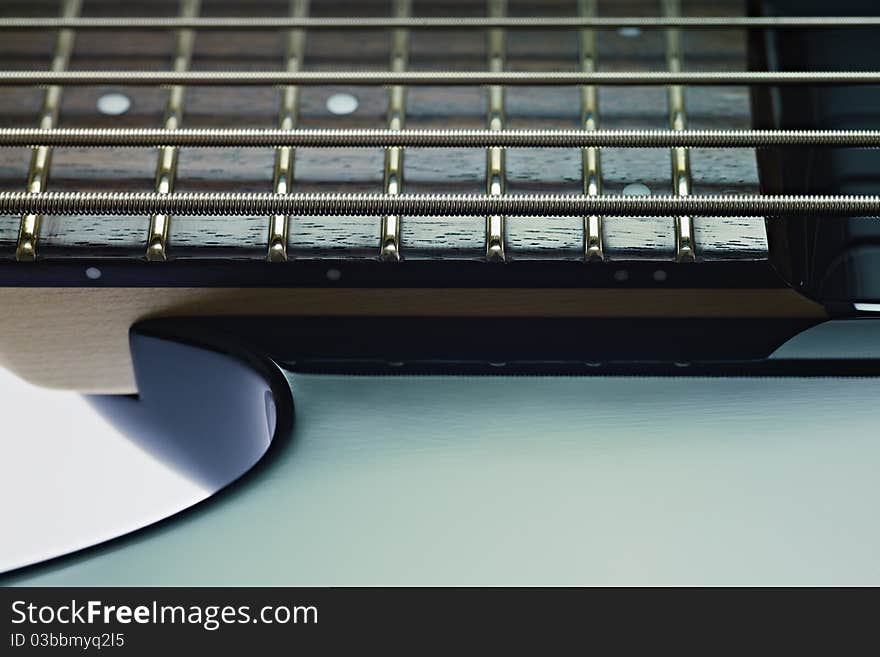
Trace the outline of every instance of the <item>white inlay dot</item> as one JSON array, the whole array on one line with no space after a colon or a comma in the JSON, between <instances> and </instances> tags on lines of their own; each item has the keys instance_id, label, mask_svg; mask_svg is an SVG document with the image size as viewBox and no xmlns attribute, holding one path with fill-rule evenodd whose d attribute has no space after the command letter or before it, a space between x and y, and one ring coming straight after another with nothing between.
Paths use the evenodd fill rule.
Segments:
<instances>
[{"instance_id":1,"label":"white inlay dot","mask_svg":"<svg viewBox=\"0 0 880 657\"><path fill-rule=\"evenodd\" d=\"M102 114L114 116L125 114L131 107L131 101L128 96L120 93L111 93L100 96L97 102L97 108Z\"/></svg>"},{"instance_id":2,"label":"white inlay dot","mask_svg":"<svg viewBox=\"0 0 880 657\"><path fill-rule=\"evenodd\" d=\"M350 114L356 111L359 105L358 99L353 95L346 93L339 93L331 95L327 100L326 107L332 113L338 115L345 115Z\"/></svg>"},{"instance_id":3,"label":"white inlay dot","mask_svg":"<svg viewBox=\"0 0 880 657\"><path fill-rule=\"evenodd\" d=\"M332 268L327 270L326 274L326 278L331 281L337 281L341 279L343 273L338 269Z\"/></svg>"},{"instance_id":4,"label":"white inlay dot","mask_svg":"<svg viewBox=\"0 0 880 657\"><path fill-rule=\"evenodd\" d=\"M633 38L641 35L641 29L637 27L622 27L618 29L618 32L621 36Z\"/></svg>"},{"instance_id":5,"label":"white inlay dot","mask_svg":"<svg viewBox=\"0 0 880 657\"><path fill-rule=\"evenodd\" d=\"M88 279L93 280L97 280L102 277L102 273L100 269L96 267L90 267L85 270L85 274Z\"/></svg>"},{"instance_id":6,"label":"white inlay dot","mask_svg":"<svg viewBox=\"0 0 880 657\"><path fill-rule=\"evenodd\" d=\"M651 195L651 191L649 187L643 184L639 183L632 183L625 186L622 191L623 195L642 196L647 196Z\"/></svg>"}]
</instances>

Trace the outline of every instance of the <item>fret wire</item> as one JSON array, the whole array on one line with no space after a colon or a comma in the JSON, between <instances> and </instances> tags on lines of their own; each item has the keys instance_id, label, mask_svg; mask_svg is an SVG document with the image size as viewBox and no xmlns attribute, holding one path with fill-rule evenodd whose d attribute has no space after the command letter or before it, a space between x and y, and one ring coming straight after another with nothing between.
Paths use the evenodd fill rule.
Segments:
<instances>
[{"instance_id":1,"label":"fret wire","mask_svg":"<svg viewBox=\"0 0 880 657\"><path fill-rule=\"evenodd\" d=\"M595 147L588 147L582 150L582 164L583 192L588 195L599 195L601 191L601 158L599 149ZM602 261L604 257L602 226L602 217L598 215L585 215L584 220L584 256L586 261ZM581 124L585 130L595 132L598 128L599 117L598 92L596 86L586 85L581 87ZM588 73L596 71L597 49L595 31L588 29L580 31L580 44L581 70ZM592 17L597 13L597 0L578 0L578 8L581 16Z\"/></svg>"},{"instance_id":2,"label":"fret wire","mask_svg":"<svg viewBox=\"0 0 880 657\"><path fill-rule=\"evenodd\" d=\"M148 261L163 261L167 259L167 252L170 218L169 214L157 213L150 216L147 238L147 246L145 256ZM179 154L179 147L165 146L159 150L155 182L155 191L163 195L173 192ZM176 84L169 89L164 122L164 128L171 130L179 129L183 118L185 87ZM190 69L195 37L195 31L187 29L178 31L176 42L173 69L176 73ZM200 9L200 0L181 0L180 13L184 16L196 16Z\"/></svg>"},{"instance_id":3,"label":"fret wire","mask_svg":"<svg viewBox=\"0 0 880 657\"><path fill-rule=\"evenodd\" d=\"M681 214L728 218L733 217L778 216L805 217L819 214L838 217L871 217L880 219L880 195L662 195L643 196L621 195L510 194L502 195L470 194L405 194L395 195L360 193L304 193L288 194L233 192L199 192L162 194L153 192L48 192L38 193L0 191L0 214L33 213L47 215L134 215L158 213L192 216L224 216L263 217L273 214L300 214L310 216L380 216L386 213L419 216L461 217L466 219L493 214L533 217L585 215L663 217Z\"/></svg>"},{"instance_id":4,"label":"fret wire","mask_svg":"<svg viewBox=\"0 0 880 657\"><path fill-rule=\"evenodd\" d=\"M490 262L502 262L506 261L505 244L505 219L503 214L488 214L486 218L486 236L485 240L486 260ZM505 149L490 146L487 150L486 167L486 182L487 194L491 196L503 196L506 191ZM488 101L487 122L490 131L502 131L505 126L505 87L492 85L487 88ZM506 33L500 29L493 29L488 32L488 69L496 73L504 71L506 55ZM490 17L504 16L507 9L507 0L488 0L488 13Z\"/></svg>"},{"instance_id":5,"label":"fret wire","mask_svg":"<svg viewBox=\"0 0 880 657\"><path fill-rule=\"evenodd\" d=\"M380 71L197 71L56 71L7 70L0 72L0 86L45 86L50 85L85 86L108 85L135 86L267 86L282 85L321 86L336 85L369 86L397 85L420 86L576 86L584 85L611 86L657 86L680 85L705 86L780 86L784 85L845 86L880 85L880 71L684 71L676 73L668 71L599 71L592 73L577 71L413 71L400 72Z\"/></svg>"},{"instance_id":6,"label":"fret wire","mask_svg":"<svg viewBox=\"0 0 880 657\"><path fill-rule=\"evenodd\" d=\"M490 146L528 148L675 148L752 148L772 146L814 146L860 148L880 148L880 130L867 129L841 130L817 130L661 129L507 129L500 131L484 129L439 129L305 128L279 129L251 128L183 128L172 130L161 128L0 128L0 147L30 147L43 146L135 148L140 147L185 146L190 148L239 147L261 148L286 146L320 148L359 147L486 148Z\"/></svg>"},{"instance_id":7,"label":"fret wire","mask_svg":"<svg viewBox=\"0 0 880 657\"><path fill-rule=\"evenodd\" d=\"M289 236L289 225L291 218L284 214L275 214L270 217L267 252L267 260L271 262L283 262L287 260L287 247ZM273 188L276 193L283 194L288 193L293 182L295 158L295 152L291 146L281 146L276 149L273 178ZM299 89L295 86L285 86L281 91L281 105L279 123L279 130L288 131L295 129L298 122L299 100ZM306 32L302 30L291 30L288 35L286 46L286 71L297 71L301 67L305 49ZM309 10L309 0L290 0L289 12L294 17L305 17Z\"/></svg>"},{"instance_id":8,"label":"fret wire","mask_svg":"<svg viewBox=\"0 0 880 657\"><path fill-rule=\"evenodd\" d=\"M168 30L191 29L244 31L249 30L280 30L303 29L319 30L398 29L449 29L453 30L498 28L510 30L523 29L615 29L623 27L646 29L793 29L824 28L867 28L880 26L880 16L772 16L750 17L739 16L673 17L642 17L628 16L606 17L569 16L551 17L449 17L390 18L386 17L338 17L316 18L274 17L238 17L234 18L210 17L195 18L125 17L95 17L68 19L29 17L18 18L6 17L0 18L0 30L13 30L17 31L58 29L103 30L133 29L142 30Z\"/></svg>"},{"instance_id":9,"label":"fret wire","mask_svg":"<svg viewBox=\"0 0 880 657\"><path fill-rule=\"evenodd\" d=\"M676 262L693 262L696 258L696 244L692 217L685 215L676 215L674 220L675 258ZM691 194L692 183L691 179L690 158L688 149L678 147L671 149L672 184L674 193L681 196L687 196ZM685 94L684 87L675 85L667 87L667 98L670 128L679 131L686 129L687 125ZM666 50L667 68L675 74L683 70L683 54L679 29L668 29L666 33ZM662 0L663 11L664 15L674 17L680 15L680 0Z\"/></svg>"},{"instance_id":10,"label":"fret wire","mask_svg":"<svg viewBox=\"0 0 880 657\"><path fill-rule=\"evenodd\" d=\"M400 244L401 216L389 214L382 217L380 231L379 258L386 261L397 261L401 259ZM390 147L385 150L383 187L386 194L398 194L402 192L403 180L404 150L400 147ZM388 91L388 127L392 132L404 129L406 108L406 89L402 86L391 86ZM410 33L406 30L393 30L390 67L392 71L401 72L408 68ZM394 17L407 17L411 12L411 0L392 0Z\"/></svg>"},{"instance_id":11,"label":"fret wire","mask_svg":"<svg viewBox=\"0 0 880 657\"><path fill-rule=\"evenodd\" d=\"M37 257L37 243L39 238L42 216L28 213L21 216L15 254L18 261L34 261ZM51 147L43 145L33 148L28 175L27 190L32 193L39 193L44 191L47 185L51 167L52 153ZM58 123L62 93L61 86L50 86L45 90L41 111L39 126L44 130L54 129ZM75 40L75 31L68 29L64 29L58 32L51 67L54 72L67 69L73 52ZM68 19L81 13L82 0L62 0L62 15Z\"/></svg>"},{"instance_id":12,"label":"fret wire","mask_svg":"<svg viewBox=\"0 0 880 657\"><path fill-rule=\"evenodd\" d=\"M675 115L674 111L672 111L673 104L669 99L670 109L670 125L673 132L677 133L676 138L680 135L687 139L687 135L694 135L699 131L688 131L686 128L686 117L684 113L685 108L684 105L684 98L683 91L679 85L678 88L681 92L681 112L680 116L681 120L679 124L676 124ZM672 152L673 160L673 167L675 162L675 151L679 150L684 151L685 155L688 153L684 150L684 145L674 144L667 144L667 147L671 148ZM592 133L603 132L599 131L597 125L594 125L590 127L587 126L585 121L582 121L582 126L588 131ZM409 145L408 143L398 143L393 145L383 144L379 144L386 147L390 150L396 148L402 148ZM501 205L499 206L495 206L499 211L512 209L514 212L518 206L512 205ZM539 198L531 198L530 201L535 201L540 202L547 201L546 207L557 207L557 206L549 202L550 200L546 198L543 199ZM502 135L507 134L513 132L513 131L504 130L502 123L502 129L495 131L488 131L493 133L493 137L496 135ZM679 57L678 61L679 63L677 70L681 73L681 63L680 40L677 44L677 53ZM500 144L483 144L482 146L488 149L496 148L500 148L503 146ZM399 209L409 207L405 204L400 205L390 205L383 211L387 212L389 208L394 208ZM587 205L582 207L584 207L596 209L609 208L609 207L613 208L615 206L607 206L603 205L591 206ZM688 167L687 176L687 182L686 186L688 195L690 192L690 173ZM675 31L677 39L679 37L677 28L668 28L666 36L669 40L669 33ZM598 156L598 150L599 146L593 145L591 146L587 146L583 148L584 151L589 150L596 150ZM698 206L688 205L684 204L679 206L670 206L668 207L683 208L687 208L700 207ZM678 5L678 2L670 2L670 0L661 0L665 6L671 4ZM796 212L801 212L796 205L790 205L789 208ZM669 57L673 52L671 48L667 44L667 57ZM395 133L401 134L405 133L402 128L402 120L401 122L400 130L394 130ZM389 190L387 184L383 185L386 196L389 195ZM805 203L820 202L815 199L811 198L803 202ZM585 29L580 31L585 32L589 31L591 36L595 39L595 33L591 30L587 30ZM402 70L395 70L395 68L392 59L392 73L402 72ZM590 195L589 193L589 189L586 185L586 179L585 182L584 191L586 195ZM579 4L584 3L591 3L591 0L582 0L578 0ZM585 88L596 88L591 85L586 85L581 88L582 93ZM162 143L162 147L175 146L179 147L181 145L163 144ZM417 205L414 210L414 214L419 214L421 210L420 211ZM347 146L347 144L343 144L336 141L333 145L343 146ZM670 73L674 72L676 69L670 65L669 70ZM395 32L406 31L402 28L396 28ZM276 185L272 185L275 192L279 191ZM586 223L584 227L585 233L585 237L588 228ZM592 62L593 66L593 70L595 70L595 57ZM587 71L586 67L584 67L582 61L582 71ZM453 134L457 134L464 131L453 131ZM601 192L597 186L596 195L597 195ZM599 180L597 175L598 185L601 185L601 180ZM861 83L865 79L860 77L859 82ZM782 131L767 131L769 132L778 133ZM805 134L813 131L801 131ZM667 94L669 94L672 89L667 89ZM400 195L400 188L395 193ZM412 197L408 199L401 199L404 200L411 201ZM751 200L755 200L755 198L761 198L759 197L752 197ZM286 247L286 234L285 236L284 243ZM596 103L596 109L598 112L598 103ZM287 189L285 189L284 193L289 193ZM285 230L287 226L287 222L285 220ZM398 81L403 78L398 78L394 81ZM653 131L656 132L669 132L667 131ZM837 145L835 144L829 142L829 145ZM678 193L678 188L676 185L676 193ZM518 79L515 83L521 83ZM441 197L441 203L445 202ZM306 206L306 212L308 212L308 206ZM286 148L286 146L282 146L279 148ZM677 252L678 250L678 239L677 241ZM291 207L289 206L278 206L281 207ZM595 46L595 41L593 41L593 46ZM173 193L173 189L168 191ZM125 196L125 191L121 193ZM824 207L820 203L819 207ZM869 73L870 76L875 73ZM334 134L338 131L332 131ZM292 167L291 169L291 178L292 176ZM746 200L749 200L749 197L746 197ZM271 231L270 233L270 242L271 240ZM393 127L389 123L389 127ZM478 131L470 131L475 133ZM599 236L601 239L601 231ZM586 243L585 245L585 253L586 251ZM280 215L283 216L286 218L286 215ZM61 90L59 87L59 94ZM744 132L750 132L748 131L741 131ZM471 206L474 207L480 207L478 206ZM492 80L494 82L498 80ZM389 90L389 94L392 92ZM57 115L55 120L57 121ZM52 131L46 131L49 132L54 132ZM599 117L594 117L597 119ZM586 175L586 170L584 172ZM186 207L184 204L184 209ZM405 67L402 69L405 70ZM596 0L592 0L594 2ZM502 237L503 239L503 232ZM503 110L503 104L502 107ZM487 163L488 166L488 160ZM586 161L585 164L586 167ZM172 182L173 185L173 179Z\"/></svg>"}]
</instances>

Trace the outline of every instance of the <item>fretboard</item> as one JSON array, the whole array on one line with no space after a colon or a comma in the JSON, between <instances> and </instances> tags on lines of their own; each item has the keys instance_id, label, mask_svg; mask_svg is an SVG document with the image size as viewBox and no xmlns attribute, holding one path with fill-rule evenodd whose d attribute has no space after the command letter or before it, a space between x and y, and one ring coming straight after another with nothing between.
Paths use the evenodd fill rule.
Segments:
<instances>
[{"instance_id":1,"label":"fretboard","mask_svg":"<svg viewBox=\"0 0 880 657\"><path fill-rule=\"evenodd\" d=\"M737 29L682 29L615 22L597 28L551 24L562 17L584 22L611 16L674 20L682 16L679 3L671 0L518 2L404 1L345 3L308 1L243 3L217 0L137 3L66 0L5 3L5 17L117 18L119 26L37 30L5 28L0 53L4 70L58 73L54 86L10 85L0 97L0 128L169 129L396 130L514 131L644 131L745 130L752 126L748 85L553 84L514 80L514 74L568 73L574 75L733 73L747 69L746 33ZM760 191L754 147L487 146L475 136L473 146L321 146L113 147L65 145L0 148L0 186L4 191L65 192L352 194L525 196L657 196L754 195ZM557 260L599 262L606 260L749 260L767 257L764 218L686 215L637 216L636 211L519 214L499 212L451 217L379 210L345 215L270 212L220 216L166 212L28 213L0 217L0 259L116 257L163 261L194 258L293 259L374 259ZM290 84L205 84L193 77L211 71L289 74ZM167 72L182 76L179 84L73 79L76 71ZM687 15L720 20L743 15L743 3L698 1L686 3ZM438 75L448 72L499 74L499 84L406 81L405 75ZM292 28L211 27L202 20L255 18L302 20ZM190 18L179 27L139 26L132 18ZM344 72L375 72L380 82L337 84ZM412 18L473 21L461 27L418 25ZM381 84L387 74L400 76L402 84ZM323 75L325 79L296 81L296 75Z\"/></svg>"}]
</instances>

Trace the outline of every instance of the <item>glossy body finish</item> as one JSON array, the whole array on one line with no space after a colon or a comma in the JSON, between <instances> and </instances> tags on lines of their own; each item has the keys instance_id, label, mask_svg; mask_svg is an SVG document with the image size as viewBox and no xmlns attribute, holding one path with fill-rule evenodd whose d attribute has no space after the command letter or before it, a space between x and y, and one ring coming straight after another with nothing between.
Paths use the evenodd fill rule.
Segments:
<instances>
[{"instance_id":1,"label":"glossy body finish","mask_svg":"<svg viewBox=\"0 0 880 657\"><path fill-rule=\"evenodd\" d=\"M212 500L157 527L79 555L7 577L5 583L41 585L173 585L728 584L878 584L876 561L880 538L874 516L880 497L876 475L880 462L876 432L878 379L467 377L357 377L291 375L298 410L292 440L272 452L260 469Z\"/></svg>"},{"instance_id":2,"label":"glossy body finish","mask_svg":"<svg viewBox=\"0 0 880 657\"><path fill-rule=\"evenodd\" d=\"M828 375L876 376L880 371L880 351L876 348L880 319L824 323L780 344L751 344L752 354L742 352L739 363L653 363L631 358L630 362L561 363L552 359L555 350L572 351L561 333L540 334L549 327L547 321L514 327L525 342L470 320L467 324L470 334L492 339L463 341L454 324L432 322L433 335L412 326L394 327L404 336L420 335L422 341L404 346L408 360L389 362L387 348L369 357L370 322L351 323L348 341L343 346L330 331L335 326L315 321L282 322L208 319L156 321L136 326L131 339L141 394L136 398L115 397L93 398L98 409L138 444L209 489L223 488L254 466L273 443L273 455L245 482L219 497L220 515L245 513L233 523L250 528L244 541L223 541L223 547L251 552L260 549L292 550L299 525L278 517L274 502L255 514L250 506L264 495L292 501L298 475L310 480L315 464L294 460L288 440L294 422L292 396L306 412L306 429L325 413L319 424L340 420L347 438L378 452L350 472L348 457L341 453L340 471L369 487L371 505L396 491L409 490L405 498L419 500L419 489L409 477L425 477L439 487L458 477L459 494L448 499L421 498L438 518L493 499L486 487L510 487L510 472L492 465L483 473L473 467L473 445L460 442L463 434L494 438L486 447L530 461L537 469L548 456L544 431L563 440L555 448L588 470L595 449L617 433L637 442L658 431L650 423L688 414L691 428L706 404L709 414L696 423L714 421L724 430L729 414L737 431L768 416L762 428L787 426L780 420L787 407L821 413L823 423L840 421L841 406L825 409L814 401ZM166 523L99 549L14 574L9 581L30 582L77 563L90 573L90 564L129 559L120 548L137 544L175 539L175 523ZM273 573L243 562L226 574L229 583L258 581L316 583L272 552ZM406 436L414 418L420 418L420 434L443 446L440 458L450 446L456 477L432 456L430 445L411 452L412 444L395 439L398 427ZM426 582L451 569L459 569L468 582L485 582L485 573L503 574L490 568L481 574L463 567L460 553L450 549L436 567L412 570ZM213 540L212 505L182 515L183 532L194 532L194 540ZM576 377L407 377L400 374L442 371L511 374L548 373L581 374ZM373 532L370 545L399 541L396 532L413 531L413 525L396 523L387 532ZM642 394L647 399L672 394L662 405L651 402L636 425L627 420ZM622 576L568 564L576 577L599 581ZM501 412L499 426L491 432L476 418L483 417L484 403ZM409 536L417 543L427 538L433 515ZM330 502L328 520L348 524L348 515ZM585 540L579 531L550 523L577 544ZM876 387L873 379L860 379L864 388L854 388L842 380L850 392L868 393ZM586 499L591 487L566 488L565 496ZM535 568L531 576L559 578L561 570ZM401 402L386 408L374 405L374 394ZM296 418L295 446L303 440L301 410ZM614 339L587 336L584 343L614 345ZM382 421L372 421L361 405L381 410ZM274 356L257 355L252 346L255 338ZM762 373L787 376L785 387L779 378L754 379L749 376ZM702 344L697 333L681 343L689 348ZM353 373L396 373L393 377L349 376ZM544 505L554 500L553 486L545 485ZM473 527L466 522L458 524L476 541ZM551 458L553 470L575 476ZM490 547L498 534L491 532L481 537ZM276 361L286 363L287 381L282 378ZM653 373L679 375L661 380L644 375ZM514 508L498 509L496 517L509 517ZM320 509L327 494L313 491ZM783 402L772 406L765 394L775 395ZM753 442L747 448L760 454L764 446ZM188 561L175 552L175 568ZM321 517L307 512L301 523ZM350 375L342 378L325 374L336 371ZM681 447L692 451L696 445L690 440ZM392 456L402 455L407 471ZM615 326L610 335L621 334L622 326ZM503 362L510 355L526 360ZM859 450L867 448L855 433ZM431 464L419 462L419 455L427 456ZM571 322L551 328L570 329ZM360 510L368 517L378 509Z\"/></svg>"},{"instance_id":3,"label":"glossy body finish","mask_svg":"<svg viewBox=\"0 0 880 657\"><path fill-rule=\"evenodd\" d=\"M768 222L774 264L793 285L812 297L839 302L872 302L880 298L880 224L855 213L848 218L832 217L820 212L798 221L782 218ZM763 187L773 193L808 193L820 195L829 193L872 194L880 190L880 154L876 150L814 149L797 154L788 149L770 149L758 153ZM758 126L777 128L815 126L832 129L854 129L877 124L880 91L875 87L844 87L833 89L807 86L803 88L755 91L753 115ZM867 71L880 65L876 47L877 29L860 29L846 35L833 30L813 30L806 32L771 31L751 36L752 58L756 65L779 71L811 69L818 71L849 67ZM832 11L828 3L817 0L767 0L758 4L762 12L769 15L794 16ZM843 0L834 4L833 12L855 16L876 12L877 5L869 0ZM777 257L783 250L788 256Z\"/></svg>"},{"instance_id":4,"label":"glossy body finish","mask_svg":"<svg viewBox=\"0 0 880 657\"><path fill-rule=\"evenodd\" d=\"M210 336L200 338L197 344L185 342L193 337L176 330L174 339L160 331L133 330L131 337L132 354L139 394L135 396L91 396L92 405L127 436L156 457L190 477L209 490L216 490L236 479L256 464L268 449L277 431L282 434L289 430L293 410L289 389L282 382L280 371L263 356L252 355L241 345L218 342Z\"/></svg>"}]
</instances>

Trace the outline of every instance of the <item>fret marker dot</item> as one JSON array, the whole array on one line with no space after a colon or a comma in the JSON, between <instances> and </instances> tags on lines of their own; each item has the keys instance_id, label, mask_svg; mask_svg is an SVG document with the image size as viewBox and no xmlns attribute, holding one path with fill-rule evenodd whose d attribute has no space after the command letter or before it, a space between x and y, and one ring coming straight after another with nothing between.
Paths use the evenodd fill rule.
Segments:
<instances>
[{"instance_id":1,"label":"fret marker dot","mask_svg":"<svg viewBox=\"0 0 880 657\"><path fill-rule=\"evenodd\" d=\"M359 103L356 97L347 93L338 93L330 96L326 103L327 110L336 115L345 115L353 113L358 109Z\"/></svg>"},{"instance_id":2,"label":"fret marker dot","mask_svg":"<svg viewBox=\"0 0 880 657\"><path fill-rule=\"evenodd\" d=\"M102 276L102 272L99 268L95 267L90 267L85 270L85 274L88 279L93 280L99 280Z\"/></svg>"},{"instance_id":3,"label":"fret marker dot","mask_svg":"<svg viewBox=\"0 0 880 657\"><path fill-rule=\"evenodd\" d=\"M628 280L629 274L627 270L619 270L613 273L613 277L615 281L620 282L624 282Z\"/></svg>"},{"instance_id":4,"label":"fret marker dot","mask_svg":"<svg viewBox=\"0 0 880 657\"><path fill-rule=\"evenodd\" d=\"M633 183L625 186L622 191L623 195L642 196L651 196L651 191L649 187L643 184L639 183Z\"/></svg>"},{"instance_id":5,"label":"fret marker dot","mask_svg":"<svg viewBox=\"0 0 880 657\"><path fill-rule=\"evenodd\" d=\"M653 279L657 282L663 282L667 280L667 272L660 270L656 270L653 274Z\"/></svg>"},{"instance_id":6,"label":"fret marker dot","mask_svg":"<svg viewBox=\"0 0 880 657\"><path fill-rule=\"evenodd\" d=\"M641 29L637 27L622 27L618 29L618 33L622 36L630 38L637 37L641 35Z\"/></svg>"},{"instance_id":7,"label":"fret marker dot","mask_svg":"<svg viewBox=\"0 0 880 657\"><path fill-rule=\"evenodd\" d=\"M126 113L131 107L131 100L125 95L118 93L110 93L101 96L97 102L97 109L103 114L113 116L118 116Z\"/></svg>"},{"instance_id":8,"label":"fret marker dot","mask_svg":"<svg viewBox=\"0 0 880 657\"><path fill-rule=\"evenodd\" d=\"M327 270L326 275L327 279L331 281L337 281L341 279L343 273L338 269L332 268Z\"/></svg>"}]
</instances>

